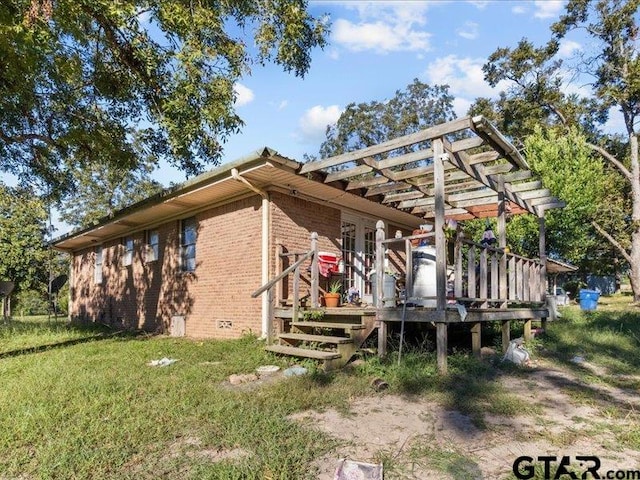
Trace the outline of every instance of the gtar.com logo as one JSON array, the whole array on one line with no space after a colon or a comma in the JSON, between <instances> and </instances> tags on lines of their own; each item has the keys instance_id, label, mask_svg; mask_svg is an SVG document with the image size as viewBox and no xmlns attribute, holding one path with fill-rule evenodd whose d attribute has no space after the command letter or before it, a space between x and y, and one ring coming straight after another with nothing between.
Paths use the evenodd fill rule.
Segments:
<instances>
[{"instance_id":1,"label":"gtar.com logo","mask_svg":"<svg viewBox=\"0 0 640 480\"><path fill-rule=\"evenodd\" d=\"M593 479L620 480L640 480L640 470L612 470L602 471L600 458L596 456L564 456L560 457L554 456L539 456L535 458L528 456L520 456L514 461L512 469L516 478L523 480L528 480L542 476L545 480Z\"/></svg>"}]
</instances>

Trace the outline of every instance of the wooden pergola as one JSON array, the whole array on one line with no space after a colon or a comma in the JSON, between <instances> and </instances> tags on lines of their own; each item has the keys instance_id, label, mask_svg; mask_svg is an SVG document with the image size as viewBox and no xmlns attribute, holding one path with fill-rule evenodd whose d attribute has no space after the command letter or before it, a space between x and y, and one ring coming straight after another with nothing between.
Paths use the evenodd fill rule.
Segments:
<instances>
[{"instance_id":1,"label":"wooden pergola","mask_svg":"<svg viewBox=\"0 0 640 480\"><path fill-rule=\"evenodd\" d=\"M504 202L505 213L515 214L528 212L542 218L546 209L563 207L564 203L551 195L533 175L524 159L513 145L492 125L482 116L462 118L359 150L304 164L299 171L300 175L321 172L323 182L428 219L448 218L458 220L499 216L498 204Z\"/></svg>"},{"instance_id":2,"label":"wooden pergola","mask_svg":"<svg viewBox=\"0 0 640 480\"><path fill-rule=\"evenodd\" d=\"M509 319L525 320L525 336L530 331L532 318L546 318L545 298L546 284L545 210L564 207L564 203L552 195L532 173L525 160L513 145L482 116L462 118L359 150L304 164L297 172L340 189L421 217L435 226L433 234L436 251L436 307L412 314L412 321L435 322L437 333L438 364L441 371L446 371L447 324L462 320L447 308L447 271L445 223L448 219L461 220L492 217L497 218L497 248L471 246L471 255L479 255L479 281L470 287L463 285L463 265L471 264L473 257L456 259L456 299L465 298L481 308L472 324L472 342L475 353L480 354L480 321L502 321L503 345L509 342ZM506 216L529 212L539 219L540 236L539 253L540 259L535 261L511 254L506 247ZM379 335L379 353L385 355L387 322L399 320L399 309L383 309L383 291L379 287L376 300ZM376 240L376 284L383 285L384 249L392 240L385 238L384 223L379 221ZM539 307L515 310L523 300ZM467 283L475 282L476 273L469 267ZM411 257L408 240L400 239L407 242L407 259Z\"/></svg>"}]
</instances>

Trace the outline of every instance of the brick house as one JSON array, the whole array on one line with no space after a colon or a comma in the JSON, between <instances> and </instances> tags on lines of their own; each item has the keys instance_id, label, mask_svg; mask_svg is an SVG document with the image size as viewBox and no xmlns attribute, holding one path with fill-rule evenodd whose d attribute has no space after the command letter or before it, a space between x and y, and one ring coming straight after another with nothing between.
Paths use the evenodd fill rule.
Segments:
<instances>
[{"instance_id":1,"label":"brick house","mask_svg":"<svg viewBox=\"0 0 640 480\"><path fill-rule=\"evenodd\" d=\"M373 263L375 222L382 219L390 231L411 231L424 221L419 217L347 191L335 184L325 182L325 174L298 175L299 164L267 148L251 156L220 167L122 210L92 226L55 239L54 247L71 255L69 316L73 321L102 323L200 338L234 338L248 332L265 335L270 325L270 301L267 294L253 299L250 294L276 274L278 247L292 252L309 250L310 232L318 232L318 249L350 258L346 281L367 296L372 292L368 274Z\"/></svg>"},{"instance_id":2,"label":"brick house","mask_svg":"<svg viewBox=\"0 0 640 480\"><path fill-rule=\"evenodd\" d=\"M565 206L533 174L519 151L482 116L461 118L355 151L301 165L267 148L249 157L221 167L129 207L90 227L54 240L53 246L72 255L70 278L70 318L83 322L91 321L193 337L232 338L249 332L265 336L272 352L322 360L327 368L344 365L376 329L379 355L387 353L387 327L395 323L416 322L435 328L438 370L446 372L447 333L450 323L470 328L472 353L480 356L482 322L500 322L503 349L510 344L510 321L522 321L525 340L531 337L532 320L540 320L544 328L555 310L547 297L546 211ZM319 304L318 300L328 281L319 279L325 252L343 258L342 289L357 289L365 303L352 303L345 308ZM536 215L539 228L538 258L528 258L510 251L505 230L508 217L518 214ZM466 238L457 221L494 218L496 234L488 226L480 239Z\"/></svg>"}]
</instances>

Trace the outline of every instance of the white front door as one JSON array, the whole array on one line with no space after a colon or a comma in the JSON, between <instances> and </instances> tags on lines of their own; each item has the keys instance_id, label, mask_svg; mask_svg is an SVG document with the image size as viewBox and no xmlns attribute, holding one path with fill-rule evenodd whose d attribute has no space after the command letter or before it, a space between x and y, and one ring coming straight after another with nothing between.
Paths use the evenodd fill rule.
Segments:
<instances>
[{"instance_id":1,"label":"white front door","mask_svg":"<svg viewBox=\"0 0 640 480\"><path fill-rule=\"evenodd\" d=\"M344 284L348 294L349 288L355 288L364 302L372 303L371 283L369 279L369 275L375 264L375 221L369 218L343 213L342 218L342 255L345 267L344 272Z\"/></svg>"}]
</instances>

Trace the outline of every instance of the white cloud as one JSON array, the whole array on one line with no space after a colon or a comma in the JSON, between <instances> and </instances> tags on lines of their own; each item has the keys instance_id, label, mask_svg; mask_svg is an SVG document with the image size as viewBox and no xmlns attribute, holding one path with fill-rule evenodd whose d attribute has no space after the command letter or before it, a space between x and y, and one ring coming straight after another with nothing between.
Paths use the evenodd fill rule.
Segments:
<instances>
[{"instance_id":1,"label":"white cloud","mask_svg":"<svg viewBox=\"0 0 640 480\"><path fill-rule=\"evenodd\" d=\"M534 16L537 18L543 19L550 18L559 17L560 13L564 7L565 3L565 0L537 0L533 2L536 9Z\"/></svg>"},{"instance_id":2,"label":"white cloud","mask_svg":"<svg viewBox=\"0 0 640 480\"><path fill-rule=\"evenodd\" d=\"M579 43L571 40L563 39L560 43L559 47L558 54L561 58L566 58L571 57L573 53L582 50L582 45Z\"/></svg>"},{"instance_id":3,"label":"white cloud","mask_svg":"<svg viewBox=\"0 0 640 480\"><path fill-rule=\"evenodd\" d=\"M330 48L329 50L328 48L327 55L328 57L333 60L337 60L340 58L340 54L338 49L334 48Z\"/></svg>"},{"instance_id":4,"label":"white cloud","mask_svg":"<svg viewBox=\"0 0 640 480\"><path fill-rule=\"evenodd\" d=\"M429 49L429 33L410 29L411 25L397 22L387 23L380 21L373 23L362 23L355 24L345 19L338 19L334 25L333 41L344 46L351 51L357 51L372 50L378 53L385 53L397 51L416 51Z\"/></svg>"},{"instance_id":5,"label":"white cloud","mask_svg":"<svg viewBox=\"0 0 640 480\"><path fill-rule=\"evenodd\" d=\"M453 101L453 109L458 117L463 117L467 115L467 113L473 102L470 100L460 97L456 97Z\"/></svg>"},{"instance_id":6,"label":"white cloud","mask_svg":"<svg viewBox=\"0 0 640 480\"><path fill-rule=\"evenodd\" d=\"M518 15L527 13L528 9L525 6L521 5L516 5L511 8L512 13L513 13Z\"/></svg>"},{"instance_id":7,"label":"white cloud","mask_svg":"<svg viewBox=\"0 0 640 480\"><path fill-rule=\"evenodd\" d=\"M235 83L233 88L236 95L236 98L234 104L237 107L243 106L253 101L255 96L253 91L249 88L240 83Z\"/></svg>"},{"instance_id":8,"label":"white cloud","mask_svg":"<svg viewBox=\"0 0 640 480\"><path fill-rule=\"evenodd\" d=\"M500 91L506 89L507 83L500 82L496 88L492 88L484 79L484 73L481 67L486 63L486 59L481 58L459 57L456 55L449 55L449 56L438 58L428 65L425 75L430 84L449 84L451 93L457 96L474 99L480 96L493 96Z\"/></svg>"},{"instance_id":9,"label":"white cloud","mask_svg":"<svg viewBox=\"0 0 640 480\"><path fill-rule=\"evenodd\" d=\"M338 105L332 105L325 107L321 105L316 105L305 112L299 121L299 131L302 142L310 143L320 143L324 138L327 125L335 124L343 111Z\"/></svg>"},{"instance_id":10,"label":"white cloud","mask_svg":"<svg viewBox=\"0 0 640 480\"><path fill-rule=\"evenodd\" d=\"M489 3L489 1L487 0L469 0L466 2L473 5L477 8L481 10L485 8Z\"/></svg>"},{"instance_id":11,"label":"white cloud","mask_svg":"<svg viewBox=\"0 0 640 480\"><path fill-rule=\"evenodd\" d=\"M335 45L341 45L352 51L360 51L371 50L381 54L397 51L427 51L430 47L430 33L418 27L423 26L426 22L427 2L359 2L347 5L348 8L357 10L359 19L355 22L342 18L336 20L333 25L332 39Z\"/></svg>"},{"instance_id":12,"label":"white cloud","mask_svg":"<svg viewBox=\"0 0 640 480\"><path fill-rule=\"evenodd\" d=\"M478 24L471 21L466 21L463 27L457 29L456 32L458 35L466 39L472 40L478 38Z\"/></svg>"},{"instance_id":13,"label":"white cloud","mask_svg":"<svg viewBox=\"0 0 640 480\"><path fill-rule=\"evenodd\" d=\"M286 100L282 100L279 104L277 108L278 110L282 110L287 107L288 103L288 101Z\"/></svg>"}]
</instances>

